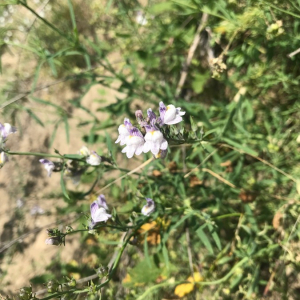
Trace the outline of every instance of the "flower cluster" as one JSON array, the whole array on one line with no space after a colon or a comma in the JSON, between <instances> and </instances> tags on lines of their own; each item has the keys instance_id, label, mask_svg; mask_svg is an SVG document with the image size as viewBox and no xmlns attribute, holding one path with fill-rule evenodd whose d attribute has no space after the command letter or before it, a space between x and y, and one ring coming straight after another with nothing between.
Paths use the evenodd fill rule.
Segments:
<instances>
[{"instance_id":1,"label":"flower cluster","mask_svg":"<svg viewBox=\"0 0 300 300\"><path fill-rule=\"evenodd\" d=\"M7 137L11 134L16 132L17 130L16 128L7 123L1 124L0 122L0 166L1 168L4 164L4 163L8 161L8 157L4 151L3 150L5 147L5 142L7 141Z\"/></svg>"},{"instance_id":2,"label":"flower cluster","mask_svg":"<svg viewBox=\"0 0 300 300\"><path fill-rule=\"evenodd\" d=\"M163 134L161 129L167 125L173 125L182 121L182 116L186 113L181 111L181 108L176 108L173 104L165 106L163 102L159 102L159 117L157 117L150 107L147 111L147 120L144 119L142 111L138 110L135 114L140 127L146 132L144 137L139 129L133 126L129 119L125 118L124 123L118 127L119 135L115 143L120 143L121 146L125 145L121 153L126 153L127 157L131 158L134 154L139 155L143 152L146 153L150 151L157 158L164 158L167 153L168 143Z\"/></svg>"}]
</instances>

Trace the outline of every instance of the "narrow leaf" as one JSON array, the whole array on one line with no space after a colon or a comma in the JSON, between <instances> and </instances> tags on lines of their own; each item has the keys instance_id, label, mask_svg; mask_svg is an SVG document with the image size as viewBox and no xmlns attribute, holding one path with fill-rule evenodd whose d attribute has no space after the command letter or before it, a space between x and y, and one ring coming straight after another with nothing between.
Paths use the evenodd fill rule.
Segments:
<instances>
[{"instance_id":1,"label":"narrow leaf","mask_svg":"<svg viewBox=\"0 0 300 300\"><path fill-rule=\"evenodd\" d=\"M29 115L39 124L43 127L44 127L44 125L42 121L29 109L28 108L24 108Z\"/></svg>"},{"instance_id":2,"label":"narrow leaf","mask_svg":"<svg viewBox=\"0 0 300 300\"><path fill-rule=\"evenodd\" d=\"M220 251L221 251L222 248L220 240L218 235L214 227L210 224L208 224L208 228L217 246Z\"/></svg>"},{"instance_id":3,"label":"narrow leaf","mask_svg":"<svg viewBox=\"0 0 300 300\"><path fill-rule=\"evenodd\" d=\"M67 116L64 116L64 120L65 126L66 135L67 143L69 143L69 125Z\"/></svg>"},{"instance_id":4,"label":"narrow leaf","mask_svg":"<svg viewBox=\"0 0 300 300\"><path fill-rule=\"evenodd\" d=\"M145 260L149 267L151 267L151 263L149 255L148 247L148 243L147 239L148 235L148 232L146 232L144 238L144 252Z\"/></svg>"},{"instance_id":5,"label":"narrow leaf","mask_svg":"<svg viewBox=\"0 0 300 300\"><path fill-rule=\"evenodd\" d=\"M67 192L63 177L64 173L64 164L61 172L61 177L60 182L63 195L69 200L70 200L69 196Z\"/></svg>"},{"instance_id":6,"label":"narrow leaf","mask_svg":"<svg viewBox=\"0 0 300 300\"><path fill-rule=\"evenodd\" d=\"M200 239L203 244L209 252L211 254L215 253L213 251L213 250L212 246L207 236L203 230L201 226L196 232L196 233ZM205 225L206 227L206 224Z\"/></svg>"}]
</instances>

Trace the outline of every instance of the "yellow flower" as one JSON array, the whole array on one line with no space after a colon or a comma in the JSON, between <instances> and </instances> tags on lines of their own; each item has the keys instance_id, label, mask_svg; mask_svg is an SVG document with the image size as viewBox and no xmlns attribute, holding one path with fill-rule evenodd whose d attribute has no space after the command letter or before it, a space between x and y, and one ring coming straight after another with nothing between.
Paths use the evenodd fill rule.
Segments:
<instances>
[{"instance_id":1,"label":"yellow flower","mask_svg":"<svg viewBox=\"0 0 300 300\"><path fill-rule=\"evenodd\" d=\"M174 293L176 295L180 297L180 298L192 292L194 288L196 283L199 282L203 281L203 278L199 272L194 272L193 277L191 276L186 280L190 283L184 283L177 286L176 287Z\"/></svg>"}]
</instances>

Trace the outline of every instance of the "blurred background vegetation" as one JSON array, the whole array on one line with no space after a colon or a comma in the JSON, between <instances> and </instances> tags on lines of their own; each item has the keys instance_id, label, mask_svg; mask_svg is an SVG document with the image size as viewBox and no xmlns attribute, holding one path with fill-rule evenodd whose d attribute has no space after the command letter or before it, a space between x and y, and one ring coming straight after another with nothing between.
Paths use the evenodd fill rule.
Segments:
<instances>
[{"instance_id":1,"label":"blurred background vegetation","mask_svg":"<svg viewBox=\"0 0 300 300\"><path fill-rule=\"evenodd\" d=\"M152 197L158 205L158 211L153 220L141 229L136 245L129 245L114 278L102 292L102 299L261 299L299 299L300 278L299 233L300 125L300 59L300 53L293 54L300 46L300 1L230 0L150 0L146 1L128 0L87 1L81 0L12 1L2 0L0 8L0 36L2 63L0 102L2 118L21 128L24 112L35 122L34 126L51 127L51 135L44 144L50 153L59 127L64 129L64 143L69 143L71 132L78 132L83 143L98 150L100 154L110 155L122 167L127 159L120 153L121 147L114 145L118 127L126 116L134 122L134 110L152 108L157 112L159 101L181 107L186 113L184 126L193 142L171 146L167 159L155 161L141 171L139 176L127 177L105 192L111 206L115 208L123 222L130 221L132 210L139 212L145 197ZM81 234L80 245L72 263L65 264L55 258L43 273L29 279L35 290L42 289L44 283L53 278L64 283L64 276L86 277L93 274L97 264L107 265L120 238L116 232L104 228L97 236ZM69 198L61 194L51 196L59 202L64 201L64 205L56 209L58 218L70 213L88 212L94 193L84 194L96 179L99 189L120 175L106 176L108 169L100 168L82 176L80 188L68 190ZM92 99L93 105L85 105L85 95L95 86L99 94ZM138 166L150 156L135 158L127 167ZM9 54L14 54L13 68L6 68L6 60ZM46 110L55 117L50 121L46 121L40 110ZM115 97L107 96L106 90L115 90ZM183 133L183 128L176 128L174 134ZM189 278L192 284L179 285ZM82 218L73 226L80 226L83 222ZM47 95L48 88L53 88L51 96ZM81 110L87 115L77 117ZM8 253L1 253L2 261Z\"/></svg>"}]
</instances>

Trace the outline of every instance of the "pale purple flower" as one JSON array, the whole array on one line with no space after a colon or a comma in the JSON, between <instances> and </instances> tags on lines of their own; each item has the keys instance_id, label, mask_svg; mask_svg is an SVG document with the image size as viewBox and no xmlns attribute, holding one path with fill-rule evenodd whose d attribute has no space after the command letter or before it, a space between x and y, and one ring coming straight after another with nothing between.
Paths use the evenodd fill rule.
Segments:
<instances>
[{"instance_id":1,"label":"pale purple flower","mask_svg":"<svg viewBox=\"0 0 300 300\"><path fill-rule=\"evenodd\" d=\"M7 136L11 134L11 133L15 133L17 131L16 127L11 126L9 123L7 123L1 124L0 122L0 132L3 139L4 141L7 137Z\"/></svg>"},{"instance_id":2,"label":"pale purple flower","mask_svg":"<svg viewBox=\"0 0 300 300\"><path fill-rule=\"evenodd\" d=\"M92 220L91 221L90 228L93 228L97 223L101 222L105 222L110 218L112 217L110 213L109 215L107 212L108 209L106 201L104 195L101 194L91 205L90 207L91 217Z\"/></svg>"},{"instance_id":3,"label":"pale purple flower","mask_svg":"<svg viewBox=\"0 0 300 300\"><path fill-rule=\"evenodd\" d=\"M130 135L130 129L134 128L133 127L129 119L127 118L124 119L124 124L121 124L118 129L119 134L118 139L114 142L117 143L121 142L120 143L121 146L125 144L126 142L127 137Z\"/></svg>"},{"instance_id":4,"label":"pale purple flower","mask_svg":"<svg viewBox=\"0 0 300 300\"><path fill-rule=\"evenodd\" d=\"M4 165L8 160L8 157L5 152L2 151L0 154L0 165Z\"/></svg>"},{"instance_id":5,"label":"pale purple flower","mask_svg":"<svg viewBox=\"0 0 300 300\"><path fill-rule=\"evenodd\" d=\"M151 126L146 128L147 132L145 136L145 141L146 141L143 148L143 152L146 153L151 150L151 152L155 155L159 155L157 154L161 151L159 150L166 150L168 146L168 142L167 141L164 137L160 130L158 130L155 126Z\"/></svg>"},{"instance_id":6,"label":"pale purple flower","mask_svg":"<svg viewBox=\"0 0 300 300\"><path fill-rule=\"evenodd\" d=\"M132 158L134 154L139 155L143 152L143 147L145 142L144 138L142 134L137 128L133 127L129 130L129 137L128 135L125 142L127 147L123 148L122 153L126 153L126 154L128 158Z\"/></svg>"},{"instance_id":7,"label":"pale purple flower","mask_svg":"<svg viewBox=\"0 0 300 300\"><path fill-rule=\"evenodd\" d=\"M160 102L159 105L160 118L162 126L164 124L171 125L176 124L182 121L182 116L185 115L185 112L181 112L181 108L180 107L176 108L175 106L171 104L166 107L163 102Z\"/></svg>"},{"instance_id":8,"label":"pale purple flower","mask_svg":"<svg viewBox=\"0 0 300 300\"><path fill-rule=\"evenodd\" d=\"M150 198L146 198L147 204L143 206L143 209L142 207L141 213L146 216L148 216L155 211L155 202Z\"/></svg>"},{"instance_id":9,"label":"pale purple flower","mask_svg":"<svg viewBox=\"0 0 300 300\"><path fill-rule=\"evenodd\" d=\"M54 171L55 165L52 161L45 159L40 159L39 161L43 164L48 173L48 177L52 177L51 176L53 169Z\"/></svg>"},{"instance_id":10,"label":"pale purple flower","mask_svg":"<svg viewBox=\"0 0 300 300\"><path fill-rule=\"evenodd\" d=\"M101 158L95 151L91 151L91 154L86 158L86 162L91 165L93 166L97 166L100 165L102 159Z\"/></svg>"}]
</instances>

